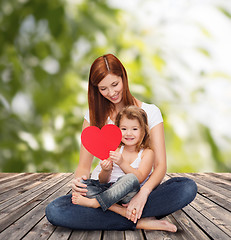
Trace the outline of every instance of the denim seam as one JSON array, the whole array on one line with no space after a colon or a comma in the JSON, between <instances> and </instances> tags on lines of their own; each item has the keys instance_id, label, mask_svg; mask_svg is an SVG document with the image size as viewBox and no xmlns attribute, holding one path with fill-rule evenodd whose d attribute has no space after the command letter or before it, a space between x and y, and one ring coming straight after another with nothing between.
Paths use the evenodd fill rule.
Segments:
<instances>
[{"instance_id":1,"label":"denim seam","mask_svg":"<svg viewBox=\"0 0 231 240\"><path fill-rule=\"evenodd\" d=\"M109 208L108 207L104 202L100 196L101 195L97 195L96 198L100 205L103 211L105 211Z\"/></svg>"}]
</instances>

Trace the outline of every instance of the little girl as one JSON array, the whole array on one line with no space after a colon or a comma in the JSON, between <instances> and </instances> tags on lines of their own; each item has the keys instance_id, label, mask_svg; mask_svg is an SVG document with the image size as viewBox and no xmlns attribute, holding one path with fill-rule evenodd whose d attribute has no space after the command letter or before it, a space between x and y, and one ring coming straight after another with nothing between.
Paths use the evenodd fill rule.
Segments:
<instances>
[{"instance_id":1,"label":"little girl","mask_svg":"<svg viewBox=\"0 0 231 240\"><path fill-rule=\"evenodd\" d=\"M83 180L83 183L87 185L87 189L88 191L85 197L77 193L73 192L72 197L72 203L88 207L96 208L101 207L105 211L108 209L125 216L126 209L114 203L127 204L140 189L140 184L144 184L151 172L153 162L154 154L149 145L150 143L149 130L147 122L147 116L144 110L135 106L127 106L117 115L115 124L121 129L122 134L122 138L120 146L116 151L111 151L108 159L101 161L99 165L92 171L91 179Z\"/></svg>"}]
</instances>

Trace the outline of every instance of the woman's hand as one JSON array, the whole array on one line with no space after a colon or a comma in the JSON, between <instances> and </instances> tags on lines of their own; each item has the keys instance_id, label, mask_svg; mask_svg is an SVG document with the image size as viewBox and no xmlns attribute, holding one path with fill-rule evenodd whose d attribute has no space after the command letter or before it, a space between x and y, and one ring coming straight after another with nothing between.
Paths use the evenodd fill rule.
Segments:
<instances>
[{"instance_id":1,"label":"woman's hand","mask_svg":"<svg viewBox=\"0 0 231 240\"><path fill-rule=\"evenodd\" d=\"M72 192L76 192L83 196L86 196L86 192L88 191L87 189L87 185L81 182L81 180L87 180L87 178L85 175L79 178L74 178L71 183L72 191Z\"/></svg>"},{"instance_id":2,"label":"woman's hand","mask_svg":"<svg viewBox=\"0 0 231 240\"><path fill-rule=\"evenodd\" d=\"M106 159L108 160L104 160L100 162L100 164L101 168L105 171L111 171L113 167L113 162L109 159L110 160Z\"/></svg>"},{"instance_id":3,"label":"woman's hand","mask_svg":"<svg viewBox=\"0 0 231 240\"><path fill-rule=\"evenodd\" d=\"M110 151L109 155L111 160L116 164L119 166L123 163L123 158L121 153L114 151Z\"/></svg>"},{"instance_id":4,"label":"woman's hand","mask_svg":"<svg viewBox=\"0 0 231 240\"><path fill-rule=\"evenodd\" d=\"M140 220L143 210L143 209L147 201L148 195L149 197L149 192L144 189L141 188L141 189L132 199L127 206L127 210L126 215L127 218L135 223L136 223L139 218Z\"/></svg>"}]
</instances>

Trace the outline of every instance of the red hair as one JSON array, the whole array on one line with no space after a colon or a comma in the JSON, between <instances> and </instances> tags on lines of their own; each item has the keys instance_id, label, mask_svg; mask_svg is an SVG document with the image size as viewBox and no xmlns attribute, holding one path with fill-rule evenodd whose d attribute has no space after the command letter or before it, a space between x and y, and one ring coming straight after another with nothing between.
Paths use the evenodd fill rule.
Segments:
<instances>
[{"instance_id":1,"label":"red hair","mask_svg":"<svg viewBox=\"0 0 231 240\"><path fill-rule=\"evenodd\" d=\"M122 100L125 106L135 105L135 99L131 94L129 90L127 74L125 69L121 62L115 56L111 54L107 54L100 57L96 59L93 63L91 67L89 76L88 95L88 99L90 118L90 125L95 126L102 128L106 123L107 119L113 111L115 109L114 104L104 97L101 94L98 89L98 85L102 79L103 79L109 74L118 76L122 78L123 85L123 89Z\"/></svg>"}]
</instances>

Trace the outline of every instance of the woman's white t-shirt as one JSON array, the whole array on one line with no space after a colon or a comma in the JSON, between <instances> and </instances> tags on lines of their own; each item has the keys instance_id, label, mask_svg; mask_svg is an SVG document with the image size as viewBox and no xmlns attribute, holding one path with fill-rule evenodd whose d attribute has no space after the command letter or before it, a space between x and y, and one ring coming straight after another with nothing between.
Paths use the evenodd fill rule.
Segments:
<instances>
[{"instance_id":1,"label":"woman's white t-shirt","mask_svg":"<svg viewBox=\"0 0 231 240\"><path fill-rule=\"evenodd\" d=\"M149 104L142 102L141 108L146 112L148 120L148 125L150 130L155 126L162 122L163 122L163 120L162 115L160 110L157 106L153 104ZM94 179L98 180L98 176L101 170L100 162L93 171L91 177L93 179ZM89 111L88 110L84 118L90 123ZM107 124L114 124L114 122L108 116ZM114 180L119 177L117 173L116 176L111 176L111 180Z\"/></svg>"},{"instance_id":2,"label":"woman's white t-shirt","mask_svg":"<svg viewBox=\"0 0 231 240\"><path fill-rule=\"evenodd\" d=\"M163 121L162 115L160 110L157 106L153 104L149 104L142 102L141 108L145 111L147 115L149 128L150 130L155 126ZM84 117L90 124L90 119L89 112L88 110ZM108 124L114 124L114 122L108 117L107 125Z\"/></svg>"}]
</instances>

